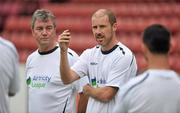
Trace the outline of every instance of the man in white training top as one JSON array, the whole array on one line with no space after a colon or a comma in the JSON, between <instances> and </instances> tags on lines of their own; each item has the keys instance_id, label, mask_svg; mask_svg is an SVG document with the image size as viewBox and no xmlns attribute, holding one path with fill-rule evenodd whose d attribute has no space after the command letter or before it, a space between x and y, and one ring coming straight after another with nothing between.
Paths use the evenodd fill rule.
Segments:
<instances>
[{"instance_id":1,"label":"man in white training top","mask_svg":"<svg viewBox=\"0 0 180 113\"><path fill-rule=\"evenodd\" d=\"M100 9L94 13L92 17L92 28L93 34L98 44L98 45L90 49L85 50L80 57L80 59L70 68L67 58L67 54L68 54L67 50L70 39L71 38L69 30L65 30L59 37L59 41L61 50L61 63L60 67L63 83L68 84L84 76L88 76L90 83L86 85L83 89L83 93L89 96L86 113L111 113L116 103L116 95L120 90L121 86L125 84L128 80L136 75L137 67L135 58L131 50L117 40L116 34L117 26L116 18L113 13L109 10L105 9Z\"/></svg>"},{"instance_id":2,"label":"man in white training top","mask_svg":"<svg viewBox=\"0 0 180 113\"><path fill-rule=\"evenodd\" d=\"M115 107L113 113L180 113L180 79L176 73L172 70L170 68L168 61L168 54L170 47L170 32L163 26L158 24L154 24L146 28L143 35L143 40L142 49L146 59L147 59L148 65L148 70L144 72L144 73L133 79L128 82L121 90L120 94L118 95L119 99L118 98L118 103Z\"/></svg>"},{"instance_id":3,"label":"man in white training top","mask_svg":"<svg viewBox=\"0 0 180 113\"><path fill-rule=\"evenodd\" d=\"M59 68L60 62L60 50L57 41L56 28L55 17L51 11L44 9L39 9L34 12L34 13L32 17L32 32L33 36L36 40L37 41L38 49L31 54L28 58L26 64L26 71L28 90L28 113L76 113L76 97L77 91L79 91L80 86L78 81L68 85L64 85L61 79L61 76ZM73 65L78 59L78 55L73 51L70 49L68 49L68 57L69 65Z\"/></svg>"},{"instance_id":4,"label":"man in white training top","mask_svg":"<svg viewBox=\"0 0 180 113\"><path fill-rule=\"evenodd\" d=\"M10 42L0 37L0 113L10 113L9 98L13 96L18 92L20 83L19 78L19 57L16 49L14 45Z\"/></svg>"}]
</instances>

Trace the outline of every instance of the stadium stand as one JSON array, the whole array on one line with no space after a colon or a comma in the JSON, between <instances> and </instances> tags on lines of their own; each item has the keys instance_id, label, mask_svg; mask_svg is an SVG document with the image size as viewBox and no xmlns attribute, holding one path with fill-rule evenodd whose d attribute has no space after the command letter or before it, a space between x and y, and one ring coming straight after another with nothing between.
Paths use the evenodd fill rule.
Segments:
<instances>
[{"instance_id":1,"label":"stadium stand","mask_svg":"<svg viewBox=\"0 0 180 113\"><path fill-rule=\"evenodd\" d=\"M142 54L140 45L141 41L141 34L145 27L151 24L156 23L160 23L168 27L172 32L173 39L172 42L172 46L170 56L170 61L171 67L180 73L180 44L179 46L180 38L180 21L180 2L177 0L67 0L62 3L45 0L34 0L30 1L16 0L15 1L9 0L5 0L5 2L0 1L0 31L2 35L12 41L16 46L20 55L20 62L24 63L27 57L32 51L36 49L36 45L34 40L31 34L30 27L30 22L32 13L35 9L40 8L45 8L50 10L56 15L58 22L57 31L59 35L64 29L70 29L72 36L70 47L80 54L85 49L89 47L93 47L96 43L91 32L91 16L94 11L100 8L107 8L113 10L118 18L118 37L120 41L128 46L135 54L138 62L139 72L142 72L146 67L146 62Z\"/></svg>"}]
</instances>

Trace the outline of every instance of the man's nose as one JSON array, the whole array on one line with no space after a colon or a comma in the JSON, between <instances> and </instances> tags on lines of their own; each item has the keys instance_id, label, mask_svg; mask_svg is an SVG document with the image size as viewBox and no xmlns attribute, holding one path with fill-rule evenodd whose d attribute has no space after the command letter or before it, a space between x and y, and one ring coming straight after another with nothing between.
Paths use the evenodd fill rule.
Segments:
<instances>
[{"instance_id":1,"label":"man's nose","mask_svg":"<svg viewBox=\"0 0 180 113\"><path fill-rule=\"evenodd\" d=\"M47 35L47 30L45 29L43 29L42 33L43 35Z\"/></svg>"},{"instance_id":2,"label":"man's nose","mask_svg":"<svg viewBox=\"0 0 180 113\"><path fill-rule=\"evenodd\" d=\"M101 34L101 30L100 27L97 27L96 32L95 30L96 34Z\"/></svg>"}]
</instances>

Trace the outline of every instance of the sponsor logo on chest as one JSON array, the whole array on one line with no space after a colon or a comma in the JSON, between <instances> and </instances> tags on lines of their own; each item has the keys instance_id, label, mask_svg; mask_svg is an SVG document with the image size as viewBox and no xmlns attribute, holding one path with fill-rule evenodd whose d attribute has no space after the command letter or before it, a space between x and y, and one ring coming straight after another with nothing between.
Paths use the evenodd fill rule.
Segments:
<instances>
[{"instance_id":1,"label":"sponsor logo on chest","mask_svg":"<svg viewBox=\"0 0 180 113\"><path fill-rule=\"evenodd\" d=\"M30 75L26 81L27 85L33 88L37 88L38 89L46 87L47 83L49 83L51 79L51 76L36 76L30 77Z\"/></svg>"}]
</instances>

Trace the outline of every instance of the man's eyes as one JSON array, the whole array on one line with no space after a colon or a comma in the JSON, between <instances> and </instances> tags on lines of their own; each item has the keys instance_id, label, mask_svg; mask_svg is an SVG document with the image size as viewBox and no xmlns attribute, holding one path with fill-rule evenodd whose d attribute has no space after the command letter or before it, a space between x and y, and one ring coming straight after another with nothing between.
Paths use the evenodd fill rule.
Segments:
<instances>
[{"instance_id":1,"label":"man's eyes","mask_svg":"<svg viewBox=\"0 0 180 113\"><path fill-rule=\"evenodd\" d=\"M99 27L99 28L103 28L107 26L104 25L100 25L100 26L93 26L93 29L97 29Z\"/></svg>"},{"instance_id":2,"label":"man's eyes","mask_svg":"<svg viewBox=\"0 0 180 113\"><path fill-rule=\"evenodd\" d=\"M36 30L40 31L44 29L42 28L36 28Z\"/></svg>"},{"instance_id":3,"label":"man's eyes","mask_svg":"<svg viewBox=\"0 0 180 113\"><path fill-rule=\"evenodd\" d=\"M36 28L36 30L41 31L44 29L49 30L53 29L53 27L49 27L43 28L40 27Z\"/></svg>"},{"instance_id":4,"label":"man's eyes","mask_svg":"<svg viewBox=\"0 0 180 113\"><path fill-rule=\"evenodd\" d=\"M54 28L52 27L47 27L46 29L50 30Z\"/></svg>"}]
</instances>

